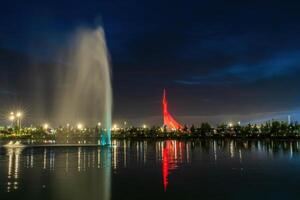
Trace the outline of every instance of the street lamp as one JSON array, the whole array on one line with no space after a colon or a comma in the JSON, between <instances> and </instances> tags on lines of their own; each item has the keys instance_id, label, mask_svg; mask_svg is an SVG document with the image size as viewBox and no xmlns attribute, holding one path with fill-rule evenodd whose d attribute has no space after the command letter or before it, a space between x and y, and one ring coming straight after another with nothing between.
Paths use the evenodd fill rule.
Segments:
<instances>
[{"instance_id":1,"label":"street lamp","mask_svg":"<svg viewBox=\"0 0 300 200\"><path fill-rule=\"evenodd\" d=\"M46 122L43 126L43 127L46 131L49 127L49 126Z\"/></svg>"},{"instance_id":2,"label":"street lamp","mask_svg":"<svg viewBox=\"0 0 300 200\"><path fill-rule=\"evenodd\" d=\"M9 118L9 120L13 122L15 118L15 116L11 115Z\"/></svg>"},{"instance_id":3,"label":"street lamp","mask_svg":"<svg viewBox=\"0 0 300 200\"><path fill-rule=\"evenodd\" d=\"M145 129L148 127L144 124L143 127Z\"/></svg>"},{"instance_id":4,"label":"street lamp","mask_svg":"<svg viewBox=\"0 0 300 200\"><path fill-rule=\"evenodd\" d=\"M16 116L19 118L23 115L22 114L21 112L17 112Z\"/></svg>"},{"instance_id":5,"label":"street lamp","mask_svg":"<svg viewBox=\"0 0 300 200\"><path fill-rule=\"evenodd\" d=\"M18 126L20 130L21 128L21 120L22 114L19 110L16 114L16 115L18 122Z\"/></svg>"},{"instance_id":6,"label":"street lamp","mask_svg":"<svg viewBox=\"0 0 300 200\"><path fill-rule=\"evenodd\" d=\"M10 112L9 118L8 118L10 122L11 120L11 126L13 127L14 122L15 118L14 112Z\"/></svg>"},{"instance_id":7,"label":"street lamp","mask_svg":"<svg viewBox=\"0 0 300 200\"><path fill-rule=\"evenodd\" d=\"M80 123L77 124L77 129L82 130L83 129L83 125Z\"/></svg>"},{"instance_id":8,"label":"street lamp","mask_svg":"<svg viewBox=\"0 0 300 200\"><path fill-rule=\"evenodd\" d=\"M118 129L118 125L116 124L114 124L112 130L115 131Z\"/></svg>"}]
</instances>

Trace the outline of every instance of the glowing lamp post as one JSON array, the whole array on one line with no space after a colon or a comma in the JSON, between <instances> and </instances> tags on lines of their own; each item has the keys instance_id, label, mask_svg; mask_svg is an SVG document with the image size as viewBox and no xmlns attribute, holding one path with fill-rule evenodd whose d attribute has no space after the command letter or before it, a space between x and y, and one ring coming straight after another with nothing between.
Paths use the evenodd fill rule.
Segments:
<instances>
[{"instance_id":1,"label":"glowing lamp post","mask_svg":"<svg viewBox=\"0 0 300 200\"><path fill-rule=\"evenodd\" d=\"M118 125L116 124L114 124L112 128L112 131L117 131L118 129Z\"/></svg>"},{"instance_id":2,"label":"glowing lamp post","mask_svg":"<svg viewBox=\"0 0 300 200\"><path fill-rule=\"evenodd\" d=\"M46 122L43 126L44 130L48 130L49 126Z\"/></svg>"},{"instance_id":3,"label":"glowing lamp post","mask_svg":"<svg viewBox=\"0 0 300 200\"><path fill-rule=\"evenodd\" d=\"M15 118L14 113L12 112L9 117L9 119L11 122L11 126L13 126Z\"/></svg>"},{"instance_id":4,"label":"glowing lamp post","mask_svg":"<svg viewBox=\"0 0 300 200\"><path fill-rule=\"evenodd\" d=\"M77 124L77 129L80 130L82 130L83 129L83 125L80 123Z\"/></svg>"},{"instance_id":5,"label":"glowing lamp post","mask_svg":"<svg viewBox=\"0 0 300 200\"><path fill-rule=\"evenodd\" d=\"M20 130L21 128L21 123L22 113L21 112L17 112L16 115L18 126Z\"/></svg>"}]
</instances>

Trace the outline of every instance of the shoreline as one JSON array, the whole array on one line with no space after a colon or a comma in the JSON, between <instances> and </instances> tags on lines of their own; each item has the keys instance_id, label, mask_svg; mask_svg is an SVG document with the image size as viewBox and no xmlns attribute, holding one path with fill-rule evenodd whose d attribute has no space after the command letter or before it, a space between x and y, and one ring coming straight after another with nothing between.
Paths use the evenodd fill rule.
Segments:
<instances>
[{"instance_id":1,"label":"shoreline","mask_svg":"<svg viewBox=\"0 0 300 200\"><path fill-rule=\"evenodd\" d=\"M300 140L300 136L157 136L153 137L145 136L112 136L111 139L114 140L114 139L121 140L196 140L217 139L223 139L244 140L242 139L249 140L253 140L251 139L258 140ZM0 137L0 141L11 140L48 140L59 141L68 140L70 141L75 140L79 141L84 140L93 140L97 141L100 140L100 137L71 137L67 138L61 137L45 137L17 136L8 136L10 137L4 136L6 137Z\"/></svg>"}]
</instances>

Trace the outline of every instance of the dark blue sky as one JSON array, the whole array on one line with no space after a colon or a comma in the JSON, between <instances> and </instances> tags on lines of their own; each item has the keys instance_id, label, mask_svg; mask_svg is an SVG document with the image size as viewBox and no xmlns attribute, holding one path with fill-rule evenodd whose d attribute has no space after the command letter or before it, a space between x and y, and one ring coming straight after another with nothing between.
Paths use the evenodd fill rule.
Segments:
<instances>
[{"instance_id":1,"label":"dark blue sky","mask_svg":"<svg viewBox=\"0 0 300 200\"><path fill-rule=\"evenodd\" d=\"M246 122L256 120L276 118L284 119L290 113L294 119L300 120L300 95L299 91L300 81L300 4L295 1L246 1L231 0L221 1L195 1L131 0L57 1L52 0L36 1L3 1L0 10L0 55L1 69L0 93L2 105L9 105L11 97L21 104L30 104L30 92L24 92L22 78L12 82L10 77L20 77L30 66L31 60L40 59L48 63L56 63L55 57L60 47L79 26L95 27L100 25L104 27L113 65L114 105L115 120L128 119L135 123L145 122L160 123L162 88L168 88L170 109L184 124L199 121L221 121L240 120Z\"/></svg>"}]
</instances>

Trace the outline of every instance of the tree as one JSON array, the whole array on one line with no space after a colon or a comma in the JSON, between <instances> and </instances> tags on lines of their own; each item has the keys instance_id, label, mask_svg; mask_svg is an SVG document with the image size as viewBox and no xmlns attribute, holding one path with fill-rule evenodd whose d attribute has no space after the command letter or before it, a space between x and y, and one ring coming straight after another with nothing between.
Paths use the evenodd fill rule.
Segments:
<instances>
[{"instance_id":1,"label":"tree","mask_svg":"<svg viewBox=\"0 0 300 200\"><path fill-rule=\"evenodd\" d=\"M236 136L242 136L242 128L239 124L235 124L233 127L234 132Z\"/></svg>"},{"instance_id":2,"label":"tree","mask_svg":"<svg viewBox=\"0 0 300 200\"><path fill-rule=\"evenodd\" d=\"M201 136L204 136L211 135L212 128L211 127L209 123L202 123L200 127L200 132Z\"/></svg>"},{"instance_id":3,"label":"tree","mask_svg":"<svg viewBox=\"0 0 300 200\"><path fill-rule=\"evenodd\" d=\"M280 122L276 121L273 121L271 125L271 132L270 130L271 136L280 136L280 129L281 125Z\"/></svg>"},{"instance_id":4,"label":"tree","mask_svg":"<svg viewBox=\"0 0 300 200\"><path fill-rule=\"evenodd\" d=\"M222 125L218 125L217 128L217 132L218 134L223 136L227 134L227 125L225 124L220 124Z\"/></svg>"},{"instance_id":5,"label":"tree","mask_svg":"<svg viewBox=\"0 0 300 200\"><path fill-rule=\"evenodd\" d=\"M192 135L194 135L196 131L194 130L196 130L194 125L193 124L190 128L190 131Z\"/></svg>"}]
</instances>

